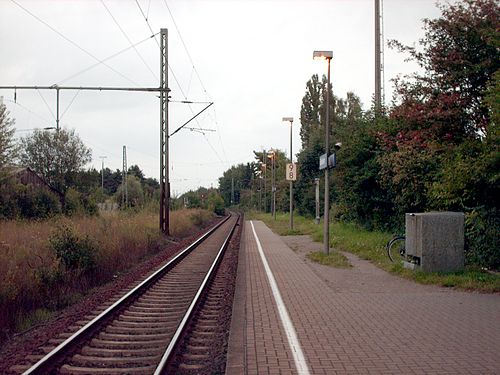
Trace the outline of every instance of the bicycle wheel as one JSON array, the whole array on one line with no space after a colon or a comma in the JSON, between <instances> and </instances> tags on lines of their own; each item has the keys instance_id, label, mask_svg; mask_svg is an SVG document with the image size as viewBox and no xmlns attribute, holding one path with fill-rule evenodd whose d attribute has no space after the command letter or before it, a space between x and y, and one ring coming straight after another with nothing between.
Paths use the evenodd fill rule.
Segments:
<instances>
[{"instance_id":1,"label":"bicycle wheel","mask_svg":"<svg viewBox=\"0 0 500 375\"><path fill-rule=\"evenodd\" d=\"M394 262L401 261L405 259L405 237L403 236L399 236L394 238L387 244L387 253L391 261Z\"/></svg>"}]
</instances>

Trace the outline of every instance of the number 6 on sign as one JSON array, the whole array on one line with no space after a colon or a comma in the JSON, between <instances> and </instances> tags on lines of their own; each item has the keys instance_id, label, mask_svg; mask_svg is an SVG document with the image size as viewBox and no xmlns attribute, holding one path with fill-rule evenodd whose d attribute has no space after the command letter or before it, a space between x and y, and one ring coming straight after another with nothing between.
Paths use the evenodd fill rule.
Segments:
<instances>
[{"instance_id":1,"label":"number 6 on sign","mask_svg":"<svg viewBox=\"0 0 500 375\"><path fill-rule=\"evenodd\" d=\"M293 163L287 163L286 166L286 180L289 181L296 181L297 177L297 164Z\"/></svg>"}]
</instances>

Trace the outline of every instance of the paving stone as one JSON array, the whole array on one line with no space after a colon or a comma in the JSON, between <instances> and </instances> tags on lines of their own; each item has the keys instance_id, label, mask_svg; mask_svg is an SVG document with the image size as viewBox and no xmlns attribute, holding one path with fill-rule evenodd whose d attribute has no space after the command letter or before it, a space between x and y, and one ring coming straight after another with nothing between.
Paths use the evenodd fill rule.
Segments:
<instances>
[{"instance_id":1,"label":"paving stone","mask_svg":"<svg viewBox=\"0 0 500 375\"><path fill-rule=\"evenodd\" d=\"M350 254L346 254L354 268L340 269L308 264L299 252L294 252L281 238L270 231L262 222L254 221L254 226L298 337L311 374L500 374L500 295L461 292L434 286L424 286L393 276ZM227 374L297 374L295 364L249 222L244 227L228 353Z\"/></svg>"}]
</instances>

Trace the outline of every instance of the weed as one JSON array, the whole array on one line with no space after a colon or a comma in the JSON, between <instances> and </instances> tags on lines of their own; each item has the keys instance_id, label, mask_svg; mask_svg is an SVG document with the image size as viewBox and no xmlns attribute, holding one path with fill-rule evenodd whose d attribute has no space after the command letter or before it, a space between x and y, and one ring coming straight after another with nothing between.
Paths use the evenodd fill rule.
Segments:
<instances>
[{"instance_id":1,"label":"weed","mask_svg":"<svg viewBox=\"0 0 500 375\"><path fill-rule=\"evenodd\" d=\"M307 254L307 258L314 262L324 265L333 267L338 268L351 268L352 266L346 257L338 252L334 251L330 252L327 256L325 253L318 251Z\"/></svg>"}]
</instances>

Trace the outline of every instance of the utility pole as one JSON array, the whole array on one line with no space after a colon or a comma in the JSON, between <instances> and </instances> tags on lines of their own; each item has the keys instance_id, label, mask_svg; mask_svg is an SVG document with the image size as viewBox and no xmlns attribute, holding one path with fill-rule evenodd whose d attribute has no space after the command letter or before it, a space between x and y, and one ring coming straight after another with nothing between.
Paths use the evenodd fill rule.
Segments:
<instances>
[{"instance_id":1,"label":"utility pole","mask_svg":"<svg viewBox=\"0 0 500 375\"><path fill-rule=\"evenodd\" d=\"M319 178L315 178L314 180L315 186L315 214L316 212L315 222L318 226L320 222L320 180Z\"/></svg>"},{"instance_id":2,"label":"utility pole","mask_svg":"<svg viewBox=\"0 0 500 375\"><path fill-rule=\"evenodd\" d=\"M128 192L127 175L128 171L127 164L126 147L124 144L123 149L123 156L122 177L122 200L123 204L127 209L128 207Z\"/></svg>"},{"instance_id":3,"label":"utility pole","mask_svg":"<svg viewBox=\"0 0 500 375\"><path fill-rule=\"evenodd\" d=\"M272 199L271 206L273 219L276 220L276 196L275 175L275 150L271 149L268 154L268 157L271 159L272 163L271 165L272 169Z\"/></svg>"},{"instance_id":4,"label":"utility pole","mask_svg":"<svg viewBox=\"0 0 500 375\"><path fill-rule=\"evenodd\" d=\"M382 70L381 57L381 32L380 23L381 19L380 14L380 0L375 0L375 91L374 95L375 99L375 114L377 117L380 115L382 102L381 97L381 74Z\"/></svg>"},{"instance_id":5,"label":"utility pole","mask_svg":"<svg viewBox=\"0 0 500 375\"><path fill-rule=\"evenodd\" d=\"M289 186L289 212L290 216L289 219L289 224L290 230L293 230L293 181L294 180L290 179ZM293 162L292 141L292 136L293 132L292 131L293 117L283 117L282 121L289 121L290 123L290 167L293 168ZM289 172L289 170L288 169L286 172L287 176Z\"/></svg>"},{"instance_id":6,"label":"utility pole","mask_svg":"<svg viewBox=\"0 0 500 375\"><path fill-rule=\"evenodd\" d=\"M161 191L160 196L160 230L167 235L169 234L169 217L170 191L168 161L168 101L170 89L168 87L168 76L167 72L168 66L168 50L167 45L168 33L168 29L160 29L160 87L117 87L81 86L58 86L57 84L49 86L0 86L0 89L14 89L14 101L16 101L17 90L56 90L56 128L59 132L60 124L59 112L60 90L80 90L103 91L153 92L159 93L160 99L160 187ZM183 127L198 115L194 115L192 119L185 123ZM191 103L186 100L185 103Z\"/></svg>"},{"instance_id":7,"label":"utility pole","mask_svg":"<svg viewBox=\"0 0 500 375\"><path fill-rule=\"evenodd\" d=\"M265 149L262 149L262 154L264 173L264 212L267 213L267 207L268 209L267 200L267 155L266 157L267 154Z\"/></svg>"},{"instance_id":8,"label":"utility pole","mask_svg":"<svg viewBox=\"0 0 500 375\"><path fill-rule=\"evenodd\" d=\"M234 205L235 203L234 185L234 177L232 177L231 180L231 205Z\"/></svg>"},{"instance_id":9,"label":"utility pole","mask_svg":"<svg viewBox=\"0 0 500 375\"><path fill-rule=\"evenodd\" d=\"M100 158L102 163L101 166L101 188L104 195L104 159L108 158L105 156L101 156L98 158Z\"/></svg>"},{"instance_id":10,"label":"utility pole","mask_svg":"<svg viewBox=\"0 0 500 375\"><path fill-rule=\"evenodd\" d=\"M262 169L261 172L259 175L259 209L261 212L263 208L262 205Z\"/></svg>"},{"instance_id":11,"label":"utility pole","mask_svg":"<svg viewBox=\"0 0 500 375\"><path fill-rule=\"evenodd\" d=\"M170 194L169 171L169 156L168 133L169 129L168 116L168 29L161 29L160 34L160 89L163 89L160 92L160 190L160 229L165 235L169 235L169 223Z\"/></svg>"}]
</instances>

